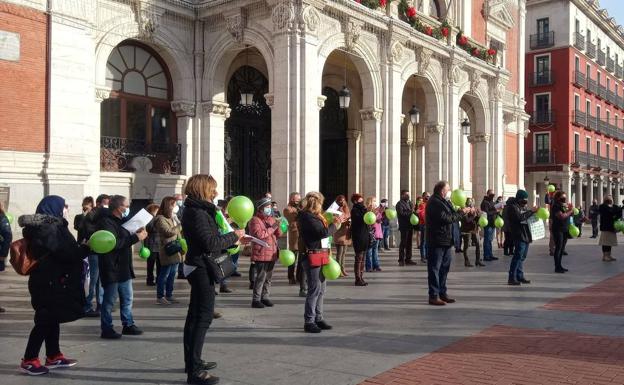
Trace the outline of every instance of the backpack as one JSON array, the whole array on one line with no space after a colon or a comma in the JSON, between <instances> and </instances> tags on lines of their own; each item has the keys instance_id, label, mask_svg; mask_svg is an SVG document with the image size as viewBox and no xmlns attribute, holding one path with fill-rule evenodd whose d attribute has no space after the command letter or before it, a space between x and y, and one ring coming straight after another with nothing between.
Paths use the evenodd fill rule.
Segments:
<instances>
[{"instance_id":1,"label":"backpack","mask_svg":"<svg viewBox=\"0 0 624 385\"><path fill-rule=\"evenodd\" d=\"M34 259L27 240L24 238L18 240L11 243L10 250L10 263L16 272L21 275L26 276L30 274L33 269L38 265L38 261Z\"/></svg>"}]
</instances>

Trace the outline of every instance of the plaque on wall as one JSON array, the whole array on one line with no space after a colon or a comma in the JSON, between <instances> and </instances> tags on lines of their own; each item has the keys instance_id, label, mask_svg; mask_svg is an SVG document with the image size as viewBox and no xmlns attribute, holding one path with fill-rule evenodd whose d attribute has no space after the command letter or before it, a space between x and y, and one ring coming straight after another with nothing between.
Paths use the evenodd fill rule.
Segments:
<instances>
[{"instance_id":1,"label":"plaque on wall","mask_svg":"<svg viewBox=\"0 0 624 385\"><path fill-rule=\"evenodd\" d=\"M6 186L1 186L0 184L0 202L2 203L4 208L8 211L9 207L10 189L10 187Z\"/></svg>"},{"instance_id":2,"label":"plaque on wall","mask_svg":"<svg viewBox=\"0 0 624 385\"><path fill-rule=\"evenodd\" d=\"M0 30L0 60L15 61L19 61L20 57L20 35L17 33L6 31Z\"/></svg>"}]
</instances>

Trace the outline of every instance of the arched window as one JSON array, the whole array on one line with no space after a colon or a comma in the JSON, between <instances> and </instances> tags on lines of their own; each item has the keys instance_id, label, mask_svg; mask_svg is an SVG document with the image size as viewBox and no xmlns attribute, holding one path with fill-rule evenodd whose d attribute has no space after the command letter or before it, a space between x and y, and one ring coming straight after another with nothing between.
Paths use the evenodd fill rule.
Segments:
<instances>
[{"instance_id":1,"label":"arched window","mask_svg":"<svg viewBox=\"0 0 624 385\"><path fill-rule=\"evenodd\" d=\"M128 169L132 157L141 156L151 158L153 165L153 172L172 172L162 167L163 156L177 151L176 121L171 111L171 100L172 90L170 76L164 62L151 48L140 43L130 40L123 42L112 50L107 62L106 71L106 86L111 89L110 97L101 103L101 146L103 150L102 168L111 171L132 171ZM124 157L124 161L104 160L105 150Z\"/></svg>"}]
</instances>

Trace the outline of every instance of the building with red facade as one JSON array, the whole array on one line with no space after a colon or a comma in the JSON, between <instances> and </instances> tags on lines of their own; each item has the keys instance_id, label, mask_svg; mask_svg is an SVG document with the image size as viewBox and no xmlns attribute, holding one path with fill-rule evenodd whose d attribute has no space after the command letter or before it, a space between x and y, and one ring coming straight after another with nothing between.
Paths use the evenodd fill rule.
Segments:
<instances>
[{"instance_id":1,"label":"building with red facade","mask_svg":"<svg viewBox=\"0 0 624 385\"><path fill-rule=\"evenodd\" d=\"M575 205L589 206L594 198L601 202L605 194L611 194L618 203L622 194L624 171L624 75L623 71L624 47L624 31L596 1L576 0L557 1L529 0L527 4L526 63L526 110L531 116L529 123L530 132L525 141L525 172L527 189L533 199L543 198L548 183L554 184L566 191Z\"/></svg>"}]
</instances>

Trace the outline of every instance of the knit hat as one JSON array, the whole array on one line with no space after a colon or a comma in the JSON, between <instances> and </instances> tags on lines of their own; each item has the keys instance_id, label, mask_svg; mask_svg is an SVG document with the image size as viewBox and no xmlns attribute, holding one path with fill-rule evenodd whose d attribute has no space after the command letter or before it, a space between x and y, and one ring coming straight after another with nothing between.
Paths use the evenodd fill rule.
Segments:
<instances>
[{"instance_id":1,"label":"knit hat","mask_svg":"<svg viewBox=\"0 0 624 385\"><path fill-rule=\"evenodd\" d=\"M270 198L265 197L260 199L255 202L255 206L256 210L258 210L262 208L264 206L271 204L271 198Z\"/></svg>"},{"instance_id":2,"label":"knit hat","mask_svg":"<svg viewBox=\"0 0 624 385\"><path fill-rule=\"evenodd\" d=\"M524 200L528 199L528 194L525 190L519 189L521 190L518 190L515 197L519 200Z\"/></svg>"}]
</instances>

